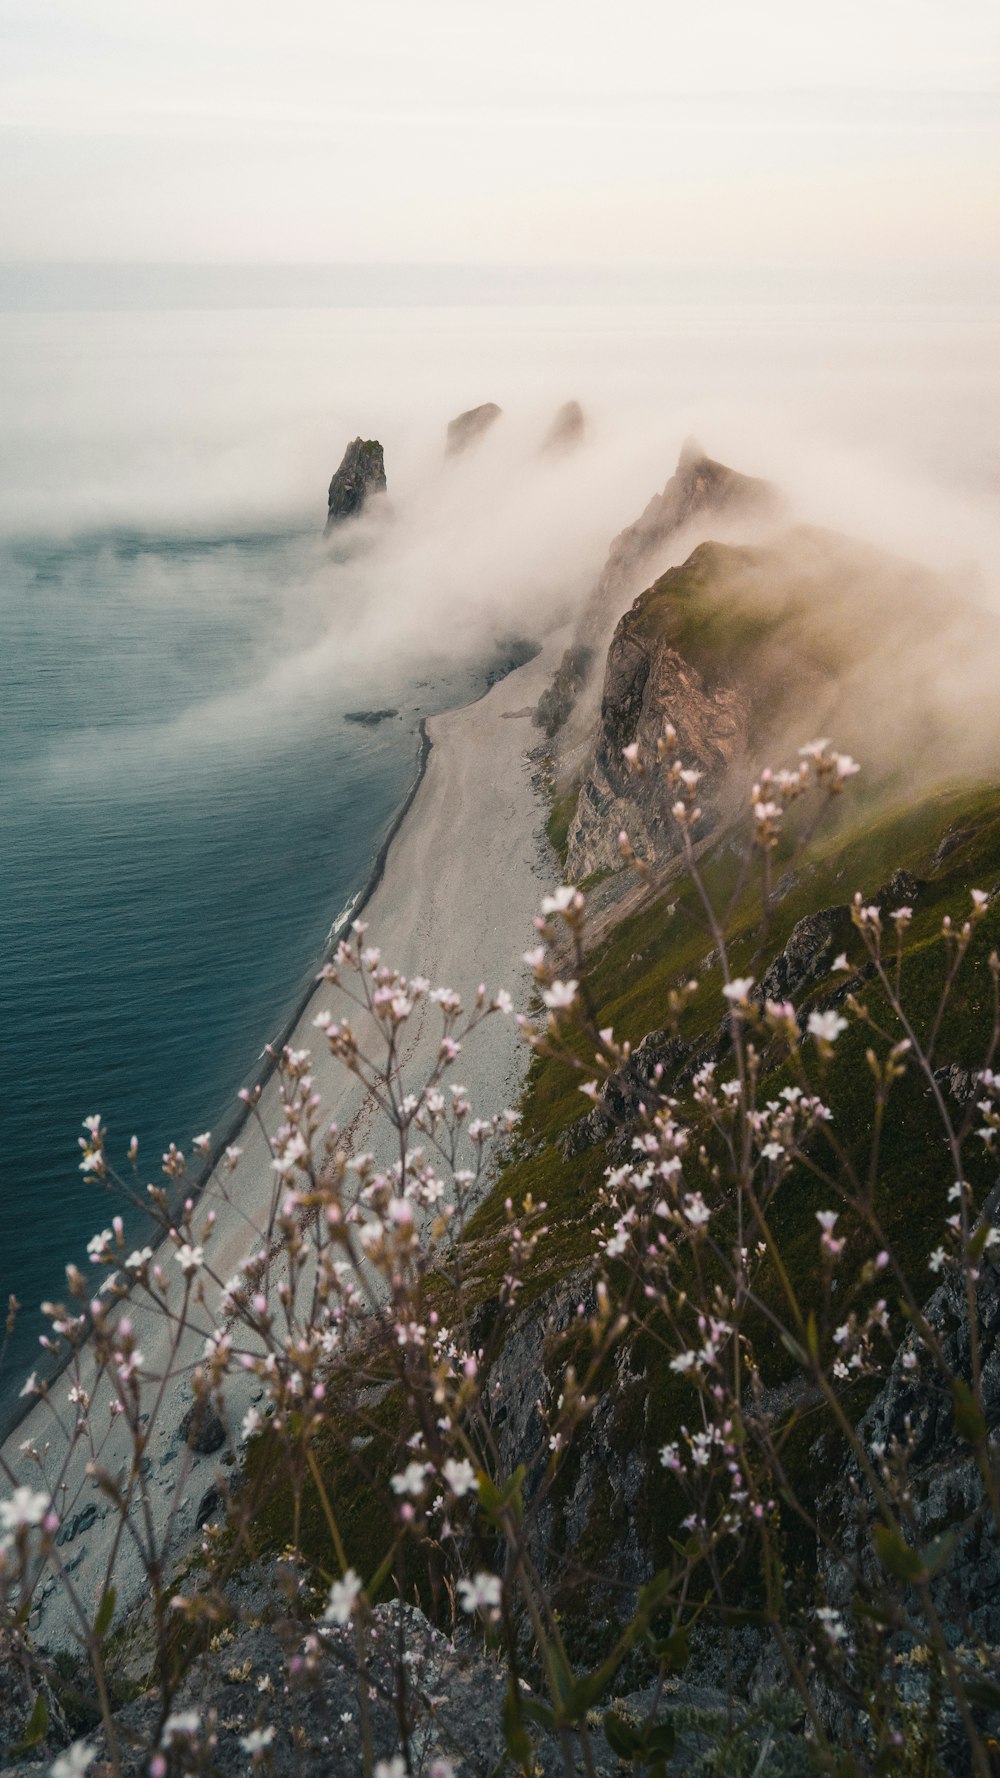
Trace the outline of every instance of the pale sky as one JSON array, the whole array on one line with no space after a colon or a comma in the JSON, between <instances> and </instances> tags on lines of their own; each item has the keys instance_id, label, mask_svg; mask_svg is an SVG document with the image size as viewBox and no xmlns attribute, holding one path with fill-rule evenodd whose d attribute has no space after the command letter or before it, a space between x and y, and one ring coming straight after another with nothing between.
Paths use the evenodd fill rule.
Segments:
<instances>
[{"instance_id":1,"label":"pale sky","mask_svg":"<svg viewBox=\"0 0 1000 1778\"><path fill-rule=\"evenodd\" d=\"M1000 260L1000 4L994 0L568 0L95 0L0 0L0 260L618 263L957 265L993 275Z\"/></svg>"}]
</instances>

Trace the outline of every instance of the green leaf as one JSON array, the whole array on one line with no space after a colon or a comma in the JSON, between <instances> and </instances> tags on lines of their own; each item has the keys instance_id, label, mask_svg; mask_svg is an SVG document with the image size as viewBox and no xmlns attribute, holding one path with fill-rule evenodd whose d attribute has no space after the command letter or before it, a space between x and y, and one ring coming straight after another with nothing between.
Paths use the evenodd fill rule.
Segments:
<instances>
[{"instance_id":1,"label":"green leaf","mask_svg":"<svg viewBox=\"0 0 1000 1778\"><path fill-rule=\"evenodd\" d=\"M45 1738L49 1724L49 1713L44 1694L38 1692L25 1731L21 1747L15 1751L27 1750L38 1745Z\"/></svg>"},{"instance_id":2,"label":"green leaf","mask_svg":"<svg viewBox=\"0 0 1000 1778\"><path fill-rule=\"evenodd\" d=\"M809 1353L789 1334L784 1331L781 1335L781 1343L800 1366L806 1369L810 1368Z\"/></svg>"},{"instance_id":3,"label":"green leaf","mask_svg":"<svg viewBox=\"0 0 1000 1778\"><path fill-rule=\"evenodd\" d=\"M553 1673L553 1679L557 1705L561 1714L565 1713L566 1706L575 1686L574 1676L558 1644L551 1642L548 1647Z\"/></svg>"},{"instance_id":4,"label":"green leaf","mask_svg":"<svg viewBox=\"0 0 1000 1778\"><path fill-rule=\"evenodd\" d=\"M686 1667L690 1655L688 1630L677 1628L666 1638L655 1642L653 1646L656 1657L666 1672L680 1672Z\"/></svg>"},{"instance_id":5,"label":"green leaf","mask_svg":"<svg viewBox=\"0 0 1000 1778\"><path fill-rule=\"evenodd\" d=\"M477 1477L477 1492L479 1505L488 1518L496 1520L508 1508L512 1509L515 1519L518 1523L523 1515L522 1488L526 1473L525 1465L520 1465L499 1489L483 1469L479 1471Z\"/></svg>"},{"instance_id":6,"label":"green leaf","mask_svg":"<svg viewBox=\"0 0 1000 1778\"><path fill-rule=\"evenodd\" d=\"M103 1639L110 1628L114 1614L116 1599L116 1592L114 1587L108 1587L104 1593L94 1622L94 1635L99 1640Z\"/></svg>"},{"instance_id":7,"label":"green leaf","mask_svg":"<svg viewBox=\"0 0 1000 1778\"><path fill-rule=\"evenodd\" d=\"M910 1547L897 1532L880 1525L875 1528L875 1540L879 1558L884 1568L897 1578L910 1583L926 1580L927 1572L922 1556Z\"/></svg>"},{"instance_id":8,"label":"green leaf","mask_svg":"<svg viewBox=\"0 0 1000 1778\"><path fill-rule=\"evenodd\" d=\"M968 1256L974 1263L981 1258L991 1231L992 1226L989 1220L984 1220L971 1237L968 1244Z\"/></svg>"},{"instance_id":9,"label":"green leaf","mask_svg":"<svg viewBox=\"0 0 1000 1778\"><path fill-rule=\"evenodd\" d=\"M523 1716L536 1724L544 1730L553 1731L556 1722L555 1715L550 1705L543 1700L522 1692L520 1699L520 1707Z\"/></svg>"},{"instance_id":10,"label":"green leaf","mask_svg":"<svg viewBox=\"0 0 1000 1778\"><path fill-rule=\"evenodd\" d=\"M504 1699L502 1717L504 1739L507 1750L513 1760L523 1768L528 1766L533 1756L532 1742L521 1718L519 1707L520 1702L516 1694L516 1680L512 1679Z\"/></svg>"},{"instance_id":11,"label":"green leaf","mask_svg":"<svg viewBox=\"0 0 1000 1778\"><path fill-rule=\"evenodd\" d=\"M977 1444L985 1439L987 1431L986 1421L969 1386L961 1379L954 1379L952 1385L953 1408L955 1430L960 1438L971 1444Z\"/></svg>"},{"instance_id":12,"label":"green leaf","mask_svg":"<svg viewBox=\"0 0 1000 1778\"><path fill-rule=\"evenodd\" d=\"M603 1726L606 1741L611 1751L621 1759L632 1761L639 1755L642 1745L642 1735L636 1728L617 1712L609 1711L604 1715Z\"/></svg>"},{"instance_id":13,"label":"green leaf","mask_svg":"<svg viewBox=\"0 0 1000 1778\"><path fill-rule=\"evenodd\" d=\"M996 1711L1000 1710L1000 1686L991 1681L983 1679L973 1679L964 1681L963 1689L966 1697L970 1703L987 1710Z\"/></svg>"},{"instance_id":14,"label":"green leaf","mask_svg":"<svg viewBox=\"0 0 1000 1778\"><path fill-rule=\"evenodd\" d=\"M663 1722L654 1725L647 1731L643 1744L643 1752L649 1758L656 1756L665 1759L672 1757L676 1744L676 1730L672 1722Z\"/></svg>"},{"instance_id":15,"label":"green leaf","mask_svg":"<svg viewBox=\"0 0 1000 1778\"><path fill-rule=\"evenodd\" d=\"M808 1316L806 1328L807 1346L810 1357L814 1362L819 1363L819 1339L815 1313L811 1310Z\"/></svg>"},{"instance_id":16,"label":"green leaf","mask_svg":"<svg viewBox=\"0 0 1000 1778\"><path fill-rule=\"evenodd\" d=\"M957 1540L955 1532L949 1531L942 1534L921 1549L921 1553L928 1576L933 1578L945 1567L951 1556Z\"/></svg>"},{"instance_id":17,"label":"green leaf","mask_svg":"<svg viewBox=\"0 0 1000 1778\"><path fill-rule=\"evenodd\" d=\"M671 1569L665 1568L657 1573L649 1583L639 1589L637 1598L636 1617L647 1619L655 1613L669 1595L674 1583L674 1578Z\"/></svg>"}]
</instances>

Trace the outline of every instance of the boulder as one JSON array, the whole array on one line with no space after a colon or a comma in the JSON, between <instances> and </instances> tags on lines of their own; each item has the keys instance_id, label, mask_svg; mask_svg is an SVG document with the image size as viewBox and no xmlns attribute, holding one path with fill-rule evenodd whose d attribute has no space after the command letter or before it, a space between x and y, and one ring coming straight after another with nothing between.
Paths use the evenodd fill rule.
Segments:
<instances>
[{"instance_id":1,"label":"boulder","mask_svg":"<svg viewBox=\"0 0 1000 1778\"><path fill-rule=\"evenodd\" d=\"M190 1450L199 1455L209 1455L220 1449L226 1441L226 1428L214 1404L209 1399L199 1399L194 1402L185 1414L178 1428L178 1436L187 1443Z\"/></svg>"}]
</instances>

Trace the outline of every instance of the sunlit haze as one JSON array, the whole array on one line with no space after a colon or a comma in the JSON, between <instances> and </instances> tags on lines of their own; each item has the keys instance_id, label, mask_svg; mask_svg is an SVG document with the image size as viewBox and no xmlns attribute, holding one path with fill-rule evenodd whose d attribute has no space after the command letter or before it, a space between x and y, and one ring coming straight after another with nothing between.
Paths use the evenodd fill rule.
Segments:
<instances>
[{"instance_id":1,"label":"sunlit haze","mask_svg":"<svg viewBox=\"0 0 1000 1778\"><path fill-rule=\"evenodd\" d=\"M514 0L500 9L460 0L380 0L370 5L172 0L8 0L0 10L3 260L366 263L703 267L745 277L786 271L832 279L835 291L876 288L975 297L997 275L1000 178L1000 13L990 0L846 0L838 6L801 5L800 0L720 0L711 7L637 0L613 9L590 0Z\"/></svg>"}]
</instances>

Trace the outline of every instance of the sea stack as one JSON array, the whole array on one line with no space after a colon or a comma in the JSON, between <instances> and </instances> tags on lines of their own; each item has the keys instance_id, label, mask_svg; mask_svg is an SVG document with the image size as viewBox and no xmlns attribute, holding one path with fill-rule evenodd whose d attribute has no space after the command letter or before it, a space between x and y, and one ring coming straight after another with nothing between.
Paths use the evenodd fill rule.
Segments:
<instances>
[{"instance_id":1,"label":"sea stack","mask_svg":"<svg viewBox=\"0 0 1000 1778\"><path fill-rule=\"evenodd\" d=\"M358 436L347 447L340 465L330 483L328 499L327 531L345 520L357 516L373 496L385 493L387 484L384 466L383 447L377 440L363 440Z\"/></svg>"},{"instance_id":2,"label":"sea stack","mask_svg":"<svg viewBox=\"0 0 1000 1778\"><path fill-rule=\"evenodd\" d=\"M569 400L558 410L541 447L545 453L556 453L563 452L574 447L582 441L586 429L583 409L577 400Z\"/></svg>"},{"instance_id":3,"label":"sea stack","mask_svg":"<svg viewBox=\"0 0 1000 1778\"><path fill-rule=\"evenodd\" d=\"M446 456L453 456L462 452L483 436L501 415L502 410L496 403L488 402L460 414L450 421L447 428L446 445Z\"/></svg>"}]
</instances>

